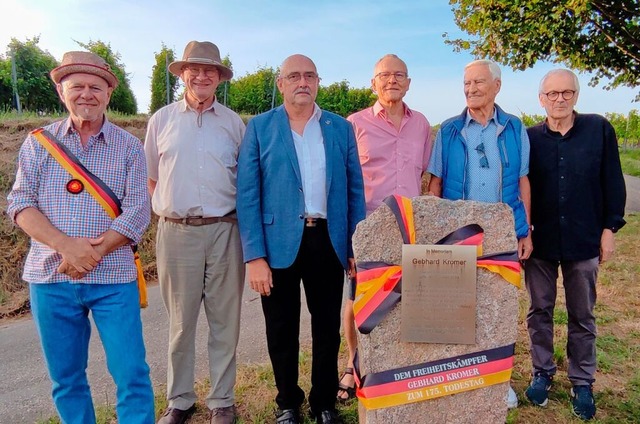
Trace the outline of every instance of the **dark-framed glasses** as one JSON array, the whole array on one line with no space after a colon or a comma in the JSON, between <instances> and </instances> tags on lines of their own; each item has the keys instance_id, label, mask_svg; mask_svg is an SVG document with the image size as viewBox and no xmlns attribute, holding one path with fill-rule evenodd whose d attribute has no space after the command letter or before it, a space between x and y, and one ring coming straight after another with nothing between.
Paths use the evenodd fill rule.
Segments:
<instances>
[{"instance_id":1,"label":"dark-framed glasses","mask_svg":"<svg viewBox=\"0 0 640 424\"><path fill-rule=\"evenodd\" d=\"M480 157L480 161L479 159L481 169L482 168L489 168L489 164L485 151L485 147L483 142L482 142L474 149L479 153Z\"/></svg>"},{"instance_id":2,"label":"dark-framed glasses","mask_svg":"<svg viewBox=\"0 0 640 424\"><path fill-rule=\"evenodd\" d=\"M402 82L406 80L408 76L409 75L405 72L380 72L373 77L376 78L382 82L386 82L393 76L397 82Z\"/></svg>"},{"instance_id":3,"label":"dark-framed glasses","mask_svg":"<svg viewBox=\"0 0 640 424\"><path fill-rule=\"evenodd\" d=\"M319 75L313 72L307 72L303 73L295 72L282 77L285 79L289 82L291 83L295 83L299 82L304 76L305 81L309 83L315 82L319 79Z\"/></svg>"},{"instance_id":4,"label":"dark-framed glasses","mask_svg":"<svg viewBox=\"0 0 640 424\"><path fill-rule=\"evenodd\" d=\"M562 95L563 100L569 100L573 98L576 92L575 90L566 90L561 92L555 91L551 91L546 93L542 93L550 100L553 101L557 100L560 95Z\"/></svg>"}]
</instances>

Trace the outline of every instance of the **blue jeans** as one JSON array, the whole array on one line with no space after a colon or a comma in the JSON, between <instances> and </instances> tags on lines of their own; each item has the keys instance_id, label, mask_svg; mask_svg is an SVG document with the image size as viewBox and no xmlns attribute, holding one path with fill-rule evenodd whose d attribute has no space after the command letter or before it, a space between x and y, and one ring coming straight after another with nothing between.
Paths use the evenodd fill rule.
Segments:
<instances>
[{"instance_id":1,"label":"blue jeans","mask_svg":"<svg viewBox=\"0 0 640 424\"><path fill-rule=\"evenodd\" d=\"M137 286L135 282L124 284L71 284L65 283L30 284L30 297L33 316L40 338L45 359L52 384L52 396L59 415L63 424L75 424L96 423L95 414L86 373L91 327L88 316L91 311L105 351L108 369L117 387L117 399L116 410L119 422L130 424L146 423L153 424L155 420L154 399L144 347Z\"/></svg>"}]
</instances>

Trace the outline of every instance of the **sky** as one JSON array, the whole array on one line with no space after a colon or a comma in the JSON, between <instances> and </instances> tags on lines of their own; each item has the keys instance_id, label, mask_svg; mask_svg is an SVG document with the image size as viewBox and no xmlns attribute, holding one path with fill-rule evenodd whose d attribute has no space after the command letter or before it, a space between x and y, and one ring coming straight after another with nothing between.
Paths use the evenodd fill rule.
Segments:
<instances>
[{"instance_id":1,"label":"sky","mask_svg":"<svg viewBox=\"0 0 640 424\"><path fill-rule=\"evenodd\" d=\"M163 0L2 0L4 13L0 17L0 54L4 54L12 37L22 41L39 35L39 46L60 61L65 51L82 50L76 42L102 41L111 45L112 50L120 55L141 113L148 112L152 68L163 43L174 50L179 59L190 40L212 41L219 47L222 56L229 55L236 77L255 72L260 67L278 67L287 56L300 52L315 61L324 86L346 79L353 88L369 87L375 62L386 53L395 53L406 62L412 82L404 101L411 107L423 113L432 124L438 124L449 117L460 113L465 105L462 81L464 65L474 59L468 52L458 53L444 43L443 32L454 38L466 36L455 24L448 0L397 0L393 1L361 0L327 0L312 2L277 0L183 0L179 2L167 2ZM540 62L530 69L518 72L502 66L502 87L496 102L506 111L516 114L544 114L537 97L539 81L546 72L562 65ZM577 109L582 112L599 113L614 112L626 114L633 109L640 109L640 104L632 102L638 90L623 88L605 91L602 83L594 88L588 86L590 74L578 74L581 86Z\"/></svg>"}]
</instances>

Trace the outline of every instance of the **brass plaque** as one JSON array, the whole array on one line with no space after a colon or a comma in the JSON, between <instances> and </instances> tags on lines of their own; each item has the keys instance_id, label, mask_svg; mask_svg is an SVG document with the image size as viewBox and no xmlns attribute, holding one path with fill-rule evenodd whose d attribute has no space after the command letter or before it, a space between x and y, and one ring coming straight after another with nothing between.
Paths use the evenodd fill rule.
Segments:
<instances>
[{"instance_id":1,"label":"brass plaque","mask_svg":"<svg viewBox=\"0 0 640 424\"><path fill-rule=\"evenodd\" d=\"M477 251L475 246L427 245L408 245L403 245L402 268L401 331L401 341L408 342L442 343L451 344L475 344L476 312L476 265Z\"/></svg>"}]
</instances>

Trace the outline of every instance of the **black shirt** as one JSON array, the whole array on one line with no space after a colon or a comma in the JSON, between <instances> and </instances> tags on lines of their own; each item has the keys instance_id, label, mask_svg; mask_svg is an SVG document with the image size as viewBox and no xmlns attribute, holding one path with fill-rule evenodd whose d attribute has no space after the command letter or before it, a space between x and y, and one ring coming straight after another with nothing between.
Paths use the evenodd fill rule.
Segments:
<instances>
[{"instance_id":1,"label":"black shirt","mask_svg":"<svg viewBox=\"0 0 640 424\"><path fill-rule=\"evenodd\" d=\"M615 232L625 224L623 217L626 199L626 190L619 157L617 140L613 126L601 115L574 113L574 125L564 136L548 128L545 122L527 129L531 145L529 176L531 188L531 223L534 227L532 234L533 250L532 257L549 260L584 260L599 256L602 230L608 228Z\"/></svg>"}]
</instances>

